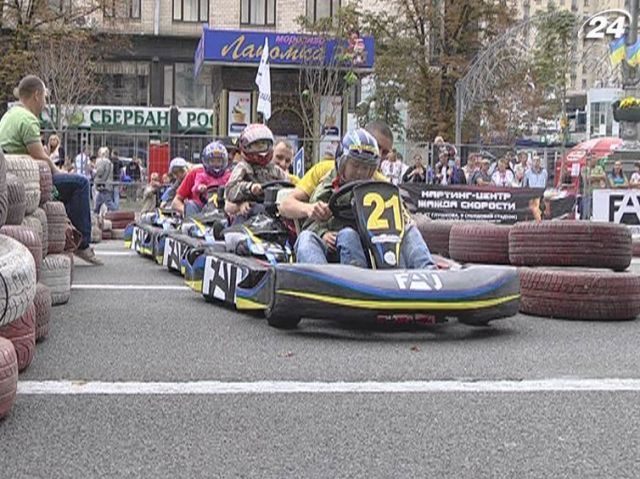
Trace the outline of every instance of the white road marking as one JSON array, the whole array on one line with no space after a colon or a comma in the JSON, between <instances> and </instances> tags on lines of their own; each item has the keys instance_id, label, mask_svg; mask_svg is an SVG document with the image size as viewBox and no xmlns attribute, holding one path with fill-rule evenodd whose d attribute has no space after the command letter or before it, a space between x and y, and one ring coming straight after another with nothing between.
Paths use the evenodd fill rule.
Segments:
<instances>
[{"instance_id":1,"label":"white road marking","mask_svg":"<svg viewBox=\"0 0 640 479\"><path fill-rule=\"evenodd\" d=\"M133 251L124 251L102 250L96 250L98 255L101 256L138 256L136 255L138 254Z\"/></svg>"},{"instance_id":2,"label":"white road marking","mask_svg":"<svg viewBox=\"0 0 640 479\"><path fill-rule=\"evenodd\" d=\"M176 285L144 285L124 284L120 285L108 284L73 284L70 289L81 290L148 290L152 291L165 290L177 290L175 291L189 290L188 286Z\"/></svg>"},{"instance_id":3,"label":"white road marking","mask_svg":"<svg viewBox=\"0 0 640 479\"><path fill-rule=\"evenodd\" d=\"M59 381L18 381L18 394L25 395L222 395L245 394L292 394L383 393L390 394L413 393L526 393L553 392L640 392L640 379L618 379L614 378L592 379L574 379L551 378L536 380L484 380L474 381L454 380L432 381L380 382L306 382L284 381L231 382L209 381L185 382L112 382L63 380Z\"/></svg>"}]
</instances>

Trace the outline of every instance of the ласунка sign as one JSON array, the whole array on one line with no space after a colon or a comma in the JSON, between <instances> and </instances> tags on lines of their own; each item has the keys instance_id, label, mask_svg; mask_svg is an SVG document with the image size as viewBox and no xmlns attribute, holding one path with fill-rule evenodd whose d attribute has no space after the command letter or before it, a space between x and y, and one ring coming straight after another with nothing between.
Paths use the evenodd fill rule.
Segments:
<instances>
[{"instance_id":1,"label":"\u043b\u0430\u0441\u0443\u043d\u043a\u0430 sign","mask_svg":"<svg viewBox=\"0 0 640 479\"><path fill-rule=\"evenodd\" d=\"M116 130L121 129L162 130L168 130L170 126L170 108L162 108L131 107L123 106L86 106L73 109L69 108L64 112L63 126L74 128L78 127L87 128L96 128ZM204 131L210 132L213 126L213 114L211 110L192 108L180 108L178 116L178 128L179 132ZM50 127L52 123L51 118L55 118L57 111L56 106L50 105L47 113L41 114L41 122L45 128Z\"/></svg>"},{"instance_id":2,"label":"\u043b\u0430\u0441\u0443\u043d\u043a\u0430 sign","mask_svg":"<svg viewBox=\"0 0 640 479\"><path fill-rule=\"evenodd\" d=\"M257 32L222 30L212 30L204 27L201 39L194 56L195 72L199 72L203 62L237 64L259 64L266 36L269 42L269 56L271 66L320 65L336 65L363 70L373 69L374 57L374 37L360 37L355 31L348 40L328 39L320 36L286 33Z\"/></svg>"}]
</instances>

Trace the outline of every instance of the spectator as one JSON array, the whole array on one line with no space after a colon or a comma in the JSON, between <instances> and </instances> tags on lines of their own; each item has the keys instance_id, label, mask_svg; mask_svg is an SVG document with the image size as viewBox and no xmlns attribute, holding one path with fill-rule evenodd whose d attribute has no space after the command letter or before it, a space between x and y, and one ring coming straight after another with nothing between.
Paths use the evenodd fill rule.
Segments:
<instances>
[{"instance_id":1,"label":"spectator","mask_svg":"<svg viewBox=\"0 0 640 479\"><path fill-rule=\"evenodd\" d=\"M589 160L589 167L585 169L585 171L587 178L587 183L591 189L598 189L606 187L606 175L604 169L596 157L590 155Z\"/></svg>"},{"instance_id":2,"label":"spectator","mask_svg":"<svg viewBox=\"0 0 640 479\"><path fill-rule=\"evenodd\" d=\"M40 138L40 124L38 119L46 105L47 90L42 80L33 75L28 75L22 79L14 92L19 99L19 103L7 111L0 120L0 147L8 154L15 154L30 155L34 160L47 164L51 170L53 178L53 183L72 223L82 233L82 240L78 250L74 253L80 258L95 265L103 264L89 245L91 237L91 225L89 185L87 178L80 175L65 174L54 164L42 145Z\"/></svg>"},{"instance_id":3,"label":"spectator","mask_svg":"<svg viewBox=\"0 0 640 479\"><path fill-rule=\"evenodd\" d=\"M479 170L479 163L478 159L479 157L477 153L471 153L468 158L467 163L462 169L464 173L465 177L468 181L470 184L472 179L475 172Z\"/></svg>"},{"instance_id":4,"label":"spectator","mask_svg":"<svg viewBox=\"0 0 640 479\"><path fill-rule=\"evenodd\" d=\"M546 188L547 180L548 177L546 169L543 168L541 159L536 155L533 160L533 164L532 168L527 170L524 177L522 184L523 187L538 188Z\"/></svg>"},{"instance_id":5,"label":"spectator","mask_svg":"<svg viewBox=\"0 0 640 479\"><path fill-rule=\"evenodd\" d=\"M449 156L445 148L440 148L438 155L439 160L434 169L434 184L447 185L449 180Z\"/></svg>"},{"instance_id":6,"label":"spectator","mask_svg":"<svg viewBox=\"0 0 640 479\"><path fill-rule=\"evenodd\" d=\"M425 183L427 179L427 172L424 167L422 163L422 158L420 154L416 153L413 158L414 162L414 165L410 167L403 176L403 182L408 183Z\"/></svg>"},{"instance_id":7,"label":"spectator","mask_svg":"<svg viewBox=\"0 0 640 479\"><path fill-rule=\"evenodd\" d=\"M486 186L492 183L491 175L489 173L489 168L491 163L488 158L482 158L480 161L480 169L475 172L471 179L471 184L478 186Z\"/></svg>"},{"instance_id":8,"label":"spectator","mask_svg":"<svg viewBox=\"0 0 640 479\"><path fill-rule=\"evenodd\" d=\"M397 153L394 148L388 155L386 159L380 164L380 169L382 174L389 179L392 184L397 185L401 183L403 166L401 162L398 159Z\"/></svg>"},{"instance_id":9,"label":"spectator","mask_svg":"<svg viewBox=\"0 0 640 479\"><path fill-rule=\"evenodd\" d=\"M504 158L498 161L497 170L493 174L491 178L492 183L496 186L501 187L509 187L513 186L514 182L514 175L512 171L507 168L508 162L506 158Z\"/></svg>"},{"instance_id":10,"label":"spectator","mask_svg":"<svg viewBox=\"0 0 640 479\"><path fill-rule=\"evenodd\" d=\"M84 176L85 178L90 179L93 173L91 169L91 164L90 159L91 155L90 148L86 143L83 146L82 151L75 157L74 164L75 172L80 175Z\"/></svg>"},{"instance_id":11,"label":"spectator","mask_svg":"<svg viewBox=\"0 0 640 479\"><path fill-rule=\"evenodd\" d=\"M299 182L299 178L291 173L290 169L293 159L294 152L292 144L285 140L279 140L274 147L272 162L281 168L288 176L290 182L295 185Z\"/></svg>"},{"instance_id":12,"label":"spectator","mask_svg":"<svg viewBox=\"0 0 640 479\"><path fill-rule=\"evenodd\" d=\"M113 174L112 178L114 183L113 192L113 201L115 209L118 210L119 208L120 194L120 185L122 164L119 158L118 150L114 149L111 153L111 160L113 167Z\"/></svg>"},{"instance_id":13,"label":"spectator","mask_svg":"<svg viewBox=\"0 0 640 479\"><path fill-rule=\"evenodd\" d=\"M48 143L46 150L47 153L54 164L59 167L64 164L65 157L64 156L64 150L60 144L60 139L57 134L53 134L49 136Z\"/></svg>"},{"instance_id":14,"label":"spectator","mask_svg":"<svg viewBox=\"0 0 640 479\"><path fill-rule=\"evenodd\" d=\"M526 174L529 169L527 152L523 151L519 151L517 157L518 161L514 168L515 178L516 183L520 186L523 186Z\"/></svg>"},{"instance_id":15,"label":"spectator","mask_svg":"<svg viewBox=\"0 0 640 479\"><path fill-rule=\"evenodd\" d=\"M623 170L623 166L621 161L615 161L612 172L608 176L608 182L610 188L628 188L629 184L628 180Z\"/></svg>"},{"instance_id":16,"label":"spectator","mask_svg":"<svg viewBox=\"0 0 640 479\"><path fill-rule=\"evenodd\" d=\"M131 196L133 201L137 201L139 188L142 180L142 174L141 161L139 157L134 157L130 163L126 166L125 170L127 175L133 183L130 187Z\"/></svg>"},{"instance_id":17,"label":"spectator","mask_svg":"<svg viewBox=\"0 0 640 479\"><path fill-rule=\"evenodd\" d=\"M461 161L459 157L457 157L453 160L449 159L450 172L449 183L453 185L458 185L467 183L465 175L463 170L461 166Z\"/></svg>"},{"instance_id":18,"label":"spectator","mask_svg":"<svg viewBox=\"0 0 640 479\"><path fill-rule=\"evenodd\" d=\"M143 213L152 211L156 209L158 205L159 192L160 192L162 185L160 181L159 173L155 172L150 175L150 182L145 188L143 194L143 201L141 211Z\"/></svg>"},{"instance_id":19,"label":"spectator","mask_svg":"<svg viewBox=\"0 0 640 479\"><path fill-rule=\"evenodd\" d=\"M101 208L104 204L109 212L115 210L113 199L113 173L112 171L113 165L110 159L108 147L101 147L98 151L98 158L96 164L96 169L94 181L97 193L94 210L95 214L100 214Z\"/></svg>"},{"instance_id":20,"label":"spectator","mask_svg":"<svg viewBox=\"0 0 640 479\"><path fill-rule=\"evenodd\" d=\"M635 166L635 171L632 175L630 181L630 187L635 188L639 188L640 186L640 162L636 162L634 166Z\"/></svg>"}]
</instances>

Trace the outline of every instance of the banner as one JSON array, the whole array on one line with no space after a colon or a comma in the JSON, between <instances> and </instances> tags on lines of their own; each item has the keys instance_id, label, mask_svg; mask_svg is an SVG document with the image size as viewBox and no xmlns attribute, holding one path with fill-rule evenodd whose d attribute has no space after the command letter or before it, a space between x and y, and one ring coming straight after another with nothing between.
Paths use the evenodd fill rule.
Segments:
<instances>
[{"instance_id":1,"label":"banner","mask_svg":"<svg viewBox=\"0 0 640 479\"><path fill-rule=\"evenodd\" d=\"M627 190L599 189L593 191L593 220L598 221L602 221L620 224L625 224L629 226L634 234L640 234L640 189Z\"/></svg>"},{"instance_id":2,"label":"banner","mask_svg":"<svg viewBox=\"0 0 640 479\"><path fill-rule=\"evenodd\" d=\"M271 116L271 87L270 72L268 58L268 38L265 38L265 43L255 82L259 89L259 95L257 107L257 111L263 113L264 121L268 121Z\"/></svg>"},{"instance_id":3,"label":"banner","mask_svg":"<svg viewBox=\"0 0 640 479\"><path fill-rule=\"evenodd\" d=\"M422 213L433 219L444 220L483 221L508 224L524 221L558 218L572 215L575 207L576 199L573 195L557 196L546 194L543 188L508 188L464 186L445 186L416 183L408 183L400 185L404 201L411 213Z\"/></svg>"},{"instance_id":4,"label":"banner","mask_svg":"<svg viewBox=\"0 0 640 479\"><path fill-rule=\"evenodd\" d=\"M250 122L251 114L251 92L244 92L230 91L228 99L228 136L238 136Z\"/></svg>"}]
</instances>

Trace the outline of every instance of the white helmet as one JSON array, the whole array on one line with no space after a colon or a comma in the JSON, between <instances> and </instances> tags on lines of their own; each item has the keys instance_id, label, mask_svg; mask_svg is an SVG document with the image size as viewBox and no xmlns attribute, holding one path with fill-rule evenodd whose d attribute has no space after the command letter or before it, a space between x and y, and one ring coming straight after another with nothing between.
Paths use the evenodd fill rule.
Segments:
<instances>
[{"instance_id":1,"label":"white helmet","mask_svg":"<svg viewBox=\"0 0 640 479\"><path fill-rule=\"evenodd\" d=\"M184 158L180 157L176 157L170 162L169 167L169 173L174 173L172 172L176 169L187 169L188 165L187 161Z\"/></svg>"}]
</instances>

